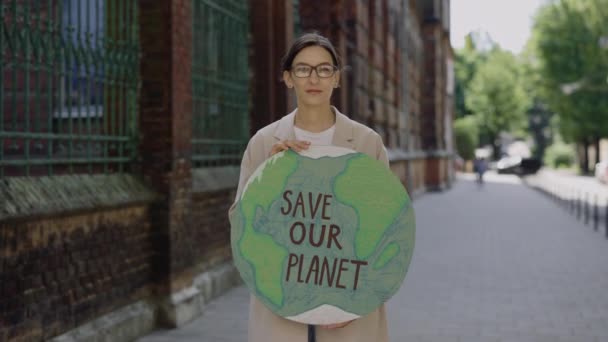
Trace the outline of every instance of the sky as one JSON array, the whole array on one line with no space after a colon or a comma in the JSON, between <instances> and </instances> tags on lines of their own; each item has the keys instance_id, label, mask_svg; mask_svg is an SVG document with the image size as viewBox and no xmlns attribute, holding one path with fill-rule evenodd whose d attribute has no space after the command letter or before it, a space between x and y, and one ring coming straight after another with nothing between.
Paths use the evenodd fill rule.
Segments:
<instances>
[{"instance_id":1,"label":"sky","mask_svg":"<svg viewBox=\"0 0 608 342\"><path fill-rule=\"evenodd\" d=\"M451 43L454 48L460 48L464 46L464 37L471 31L481 30L488 32L492 39L504 49L517 53L521 52L530 35L533 14L547 0L451 0Z\"/></svg>"}]
</instances>

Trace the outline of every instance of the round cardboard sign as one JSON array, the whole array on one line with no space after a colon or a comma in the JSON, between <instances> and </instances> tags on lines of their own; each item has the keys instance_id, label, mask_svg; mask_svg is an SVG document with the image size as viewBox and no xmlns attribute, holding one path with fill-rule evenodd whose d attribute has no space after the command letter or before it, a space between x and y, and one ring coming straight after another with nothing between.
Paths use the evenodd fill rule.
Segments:
<instances>
[{"instance_id":1,"label":"round cardboard sign","mask_svg":"<svg viewBox=\"0 0 608 342\"><path fill-rule=\"evenodd\" d=\"M308 324L332 324L352 320L370 313L389 299L400 287L406 274L414 248L415 220L410 198L400 181L384 164L364 154L340 147L326 146L314 146L299 154L290 150L275 155L263 163L251 176L230 216L232 252L235 264L249 290L274 313L291 320Z\"/></svg>"}]
</instances>

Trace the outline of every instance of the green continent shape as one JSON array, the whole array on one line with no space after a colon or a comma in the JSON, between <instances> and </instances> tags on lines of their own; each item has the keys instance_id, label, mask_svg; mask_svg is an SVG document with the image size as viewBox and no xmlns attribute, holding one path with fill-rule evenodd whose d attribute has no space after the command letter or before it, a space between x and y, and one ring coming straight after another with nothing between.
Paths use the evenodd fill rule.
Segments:
<instances>
[{"instance_id":1,"label":"green continent shape","mask_svg":"<svg viewBox=\"0 0 608 342\"><path fill-rule=\"evenodd\" d=\"M334 186L334 193L339 201L351 206L357 211L359 225L355 240L355 253L359 259L366 260L372 255L382 239L387 229L407 203L407 194L398 180L386 166L375 160L361 155L348 160L348 164L344 172L337 177ZM361 170L357 172L348 172L352 169ZM379 197L385 198L383 201L377 201ZM374 194L383 194L375 197ZM384 178L378 175L386 175ZM392 178L394 182L389 181Z\"/></svg>"},{"instance_id":2,"label":"green continent shape","mask_svg":"<svg viewBox=\"0 0 608 342\"><path fill-rule=\"evenodd\" d=\"M399 253L400 249L398 243L393 241L387 245L380 255L374 263L373 267L377 270L383 267L393 258Z\"/></svg>"},{"instance_id":3,"label":"green continent shape","mask_svg":"<svg viewBox=\"0 0 608 342\"><path fill-rule=\"evenodd\" d=\"M244 259L248 261L253 267L256 286L259 292L277 306L282 306L284 294L281 284L282 267L288 254L286 249L275 242L270 235L256 232L253 225L257 209L260 208L267 213L271 205L281 194L285 187L288 177L297 169L298 161L294 152L289 151L266 164L260 177L254 180L248 185L247 190L241 201L241 209L245 219L243 235L239 243L239 249ZM263 182L268 179L282 180L283 181Z\"/></svg>"}]
</instances>

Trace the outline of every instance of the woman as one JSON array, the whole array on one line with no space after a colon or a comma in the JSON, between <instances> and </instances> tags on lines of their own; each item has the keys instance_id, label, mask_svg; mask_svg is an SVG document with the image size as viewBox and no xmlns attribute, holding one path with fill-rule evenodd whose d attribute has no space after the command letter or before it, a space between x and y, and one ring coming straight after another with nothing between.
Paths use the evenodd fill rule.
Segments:
<instances>
[{"instance_id":1,"label":"woman","mask_svg":"<svg viewBox=\"0 0 608 342\"><path fill-rule=\"evenodd\" d=\"M238 199L243 188L252 173L269 157L279 152L289 149L299 152L313 145L331 145L343 147L367 154L376 159L388 164L387 155L380 136L369 128L348 118L329 104L333 90L339 86L341 64L335 49L328 39L315 33L309 33L304 35L295 41L282 61L283 79L287 87L294 90L297 98L297 109L281 119L259 130L250 140L242 160L240 178L236 198ZM304 342L311 334L307 326L275 315L256 298L251 295L249 326L249 342ZM388 341L386 315L383 305L368 315L352 321L339 324L318 327L312 330L317 342L379 342ZM230 210L234 210L234 203Z\"/></svg>"}]
</instances>

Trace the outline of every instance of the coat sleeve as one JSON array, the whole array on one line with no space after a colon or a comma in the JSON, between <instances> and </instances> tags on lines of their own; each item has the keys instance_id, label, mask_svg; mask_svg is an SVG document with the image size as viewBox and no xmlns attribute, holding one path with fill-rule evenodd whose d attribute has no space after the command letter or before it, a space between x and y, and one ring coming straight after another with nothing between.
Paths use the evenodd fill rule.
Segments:
<instances>
[{"instance_id":1,"label":"coat sleeve","mask_svg":"<svg viewBox=\"0 0 608 342\"><path fill-rule=\"evenodd\" d=\"M386 149L383 144L381 136L378 134L375 135L376 155L376 159L382 162L388 167L390 166L390 165Z\"/></svg>"},{"instance_id":2,"label":"coat sleeve","mask_svg":"<svg viewBox=\"0 0 608 342\"><path fill-rule=\"evenodd\" d=\"M247 182L252 174L264 160L263 141L262 137L257 134L251 138L243 155L241 163L239 180L236 195L232 205L229 209L229 216L231 216L242 193Z\"/></svg>"}]
</instances>

